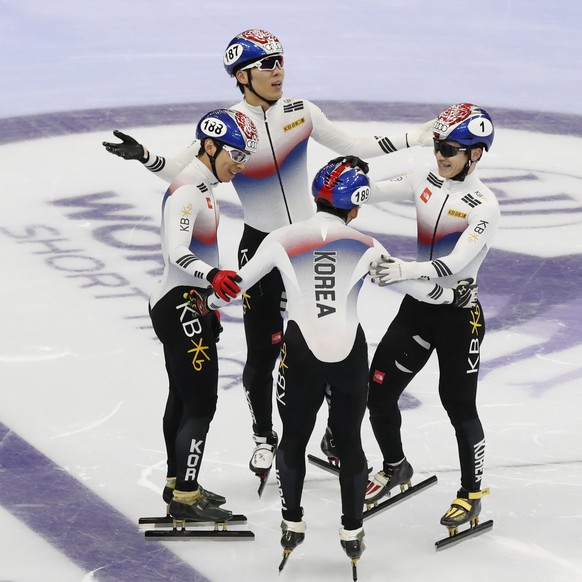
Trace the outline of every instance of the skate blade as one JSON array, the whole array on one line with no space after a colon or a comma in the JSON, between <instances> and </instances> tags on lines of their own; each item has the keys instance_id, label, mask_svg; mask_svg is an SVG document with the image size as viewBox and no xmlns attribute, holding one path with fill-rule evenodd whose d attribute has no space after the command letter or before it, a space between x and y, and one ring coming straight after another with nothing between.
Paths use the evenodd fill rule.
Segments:
<instances>
[{"instance_id":1,"label":"skate blade","mask_svg":"<svg viewBox=\"0 0 582 582\"><path fill-rule=\"evenodd\" d=\"M409 487L399 494L391 497L382 502L372 506L367 506L367 509L363 513L363 519L365 520L384 511L385 510L398 504L423 491L428 488L437 484L438 480L436 475L432 475L432 476L416 484Z\"/></svg>"},{"instance_id":2,"label":"skate blade","mask_svg":"<svg viewBox=\"0 0 582 582\"><path fill-rule=\"evenodd\" d=\"M183 530L149 530L145 531L145 538L150 540L154 539L164 541L210 540L214 541L223 540L254 540L255 536L253 532L248 530L189 530L185 529Z\"/></svg>"},{"instance_id":3,"label":"skate blade","mask_svg":"<svg viewBox=\"0 0 582 582\"><path fill-rule=\"evenodd\" d=\"M309 462L322 469L325 470L334 475L337 476L339 475L339 465L340 464L336 465L328 461L312 455L308 453L307 458Z\"/></svg>"},{"instance_id":4,"label":"skate blade","mask_svg":"<svg viewBox=\"0 0 582 582\"><path fill-rule=\"evenodd\" d=\"M279 566L279 574L282 572L292 551L291 549L284 549L283 554L283 558Z\"/></svg>"},{"instance_id":5,"label":"skate blade","mask_svg":"<svg viewBox=\"0 0 582 582\"><path fill-rule=\"evenodd\" d=\"M332 458L328 458L328 461L313 455L309 454L308 453L307 458L310 463L338 477L340 470L340 462L337 458L337 466L332 460ZM368 469L368 474L372 473L373 467L369 466Z\"/></svg>"},{"instance_id":6,"label":"skate blade","mask_svg":"<svg viewBox=\"0 0 582 582\"><path fill-rule=\"evenodd\" d=\"M261 498L268 481L269 476L270 472L270 468L266 473L261 474L255 473L258 478L259 478L260 482L257 492L259 498Z\"/></svg>"},{"instance_id":7,"label":"skate blade","mask_svg":"<svg viewBox=\"0 0 582 582\"><path fill-rule=\"evenodd\" d=\"M351 562L352 566L352 576L353 582L357 582L358 577L357 576L357 563L359 559L360 558L353 558Z\"/></svg>"},{"instance_id":8,"label":"skate blade","mask_svg":"<svg viewBox=\"0 0 582 582\"><path fill-rule=\"evenodd\" d=\"M449 536L440 540L435 543L435 548L437 551L451 547L467 539L481 535L491 530L494 524L493 520L489 520L459 532L457 528L449 528L449 532ZM457 533L450 534L453 530L457 529Z\"/></svg>"},{"instance_id":9,"label":"skate blade","mask_svg":"<svg viewBox=\"0 0 582 582\"><path fill-rule=\"evenodd\" d=\"M153 516L151 517L142 517L138 519L138 523L140 530L153 529L159 528L162 529L173 529L174 519L172 516ZM211 521L199 521L187 519L185 521L186 528L193 527L199 527L203 526L208 527L213 526L215 522ZM228 521L229 524L241 524L247 522L247 517L242 514L233 514L232 517Z\"/></svg>"}]
</instances>

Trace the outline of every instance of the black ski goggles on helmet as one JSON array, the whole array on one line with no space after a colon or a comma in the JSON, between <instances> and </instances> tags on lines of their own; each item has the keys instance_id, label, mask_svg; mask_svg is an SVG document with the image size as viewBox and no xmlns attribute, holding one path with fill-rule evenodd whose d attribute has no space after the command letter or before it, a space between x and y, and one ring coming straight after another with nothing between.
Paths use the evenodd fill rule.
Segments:
<instances>
[{"instance_id":1,"label":"black ski goggles on helmet","mask_svg":"<svg viewBox=\"0 0 582 582\"><path fill-rule=\"evenodd\" d=\"M434 153L440 152L443 157L448 158L456 156L459 152L463 152L468 151L469 148L465 147L455 146L439 140L433 137L434 149Z\"/></svg>"}]
</instances>

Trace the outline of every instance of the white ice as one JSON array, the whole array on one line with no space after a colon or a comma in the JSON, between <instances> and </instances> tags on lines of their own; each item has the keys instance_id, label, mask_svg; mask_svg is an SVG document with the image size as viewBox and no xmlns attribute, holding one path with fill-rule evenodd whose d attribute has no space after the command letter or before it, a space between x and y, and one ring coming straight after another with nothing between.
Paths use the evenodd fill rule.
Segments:
<instances>
[{"instance_id":1,"label":"white ice","mask_svg":"<svg viewBox=\"0 0 582 582\"><path fill-rule=\"evenodd\" d=\"M220 64L225 43L244 28L261 27L274 31L285 45L287 64L286 95L325 100L445 104L469 99L487 107L529 112L527 127L498 128L495 145L480 169L488 180L537 171L538 180L503 183L509 201L526 199L522 206L508 205L494 250L541 263L527 280L514 279L510 291L500 290L518 262L480 282L485 313L492 318L523 309L523 297L538 314L490 330L481 354L487 370L479 386L479 405L488 440L485 484L491 488L481 518L496 520L492 532L440 553L433 544L447 532L437 522L455 494L459 479L455 438L436 394L437 366L434 357L408 391L422 405L404 412L403 444L419 478L437 473L439 485L365 523L367 549L359 564L359 581L507 581L524 578L554 582L582 580L582 465L580 428L582 357L580 286L581 229L582 4L568 0L551 3L494 0L486 3L364 0L360 2L200 2L136 0L81 3L64 0L0 0L0 74L3 80L0 119L76 110L193 102L234 103L240 96ZM161 422L167 385L160 345L147 325L147 295L153 284L154 263L136 260L137 248L155 245L163 183L137 165L109 156L100 145L111 129L24 141L7 140L0 148L0 260L3 267L0 312L0 421L129 520L164 510L159 493L165 476ZM278 578L280 503L274 478L259 501L256 494L257 480L246 468L252 445L249 414L239 378L244 360L244 338L238 305L232 305L220 344L221 378L218 411L211 427L201 479L205 487L227 495L229 508L247 515L254 542L168 543L164 545L213 582L350 581L350 566L338 543L340 509L337 479L309 465L303 497L308 536ZM0 580L8 582L75 582L99 580L99 564L93 572L84 571L14 515L10 507L0 507ZM117 247L103 241L100 221L75 219L74 208L61 204L73 196L110 191L138 217L116 232ZM399 293L366 285L360 311L372 351L399 305ZM365 208L355 226L367 231L414 237L411 209L383 204L382 209ZM166 125L162 116L157 127L120 127L161 153L173 154L192 140L192 125ZM233 267L241 222L224 213L220 234L223 263ZM103 289L90 285L90 268L125 277L128 297L104 297ZM550 135L546 124L536 127L534 111L569 115L579 129L570 135ZM359 133L399 132L405 124L369 121L343 124ZM45 253L32 234L52 234L76 259ZM378 469L382 459L366 419L362 435L369 461ZM311 171L330 158L330 152L316 145L309 150ZM308 451L317 455L326 416L322 410ZM225 203L238 204L231 186L224 186L217 194ZM431 157L422 152L394 159L394 166ZM558 193L567 193L567 201L530 200ZM552 271L552 267L571 255L571 268Z\"/></svg>"}]
</instances>

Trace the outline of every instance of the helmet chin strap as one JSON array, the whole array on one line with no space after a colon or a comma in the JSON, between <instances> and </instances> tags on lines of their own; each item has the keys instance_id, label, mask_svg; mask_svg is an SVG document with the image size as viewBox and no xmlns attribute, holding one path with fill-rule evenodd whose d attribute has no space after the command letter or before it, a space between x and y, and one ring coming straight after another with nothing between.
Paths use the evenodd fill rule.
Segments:
<instances>
[{"instance_id":1,"label":"helmet chin strap","mask_svg":"<svg viewBox=\"0 0 582 582\"><path fill-rule=\"evenodd\" d=\"M212 140L216 148L215 155L210 155L207 151L207 155L210 161L211 169L218 182L222 183L217 173L216 166L216 159L220 152L222 151L223 147L221 143L216 141Z\"/></svg>"},{"instance_id":2,"label":"helmet chin strap","mask_svg":"<svg viewBox=\"0 0 582 582\"><path fill-rule=\"evenodd\" d=\"M460 172L455 176L450 179L452 180L462 182L463 182L467 175L473 163L470 158L465 165L462 171Z\"/></svg>"},{"instance_id":3,"label":"helmet chin strap","mask_svg":"<svg viewBox=\"0 0 582 582\"><path fill-rule=\"evenodd\" d=\"M472 148L469 148L468 155L468 160L461 171L455 176L451 178L451 180L463 182L468 174L474 162L473 162L471 158L472 154Z\"/></svg>"},{"instance_id":4,"label":"helmet chin strap","mask_svg":"<svg viewBox=\"0 0 582 582\"><path fill-rule=\"evenodd\" d=\"M248 81L248 85L247 85L250 91L260 99L265 102L269 104L269 106L271 106L277 103L278 99L276 100L270 100L260 95L254 88L252 84L252 78L251 73L252 69L248 69L247 72Z\"/></svg>"}]
</instances>

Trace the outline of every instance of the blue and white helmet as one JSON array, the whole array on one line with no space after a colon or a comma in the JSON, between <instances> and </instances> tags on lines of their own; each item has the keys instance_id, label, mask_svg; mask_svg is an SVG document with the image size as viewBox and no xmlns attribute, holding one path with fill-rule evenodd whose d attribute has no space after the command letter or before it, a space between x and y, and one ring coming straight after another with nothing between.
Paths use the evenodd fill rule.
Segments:
<instances>
[{"instance_id":1,"label":"blue and white helmet","mask_svg":"<svg viewBox=\"0 0 582 582\"><path fill-rule=\"evenodd\" d=\"M439 141L443 141L448 140L457 142L465 146L474 146L478 144L482 144L487 152L491 146L494 138L494 126L490 115L482 108L473 104L467 103L459 103L452 106L441 112L434 124L434 138Z\"/></svg>"},{"instance_id":2,"label":"blue and white helmet","mask_svg":"<svg viewBox=\"0 0 582 582\"><path fill-rule=\"evenodd\" d=\"M245 114L238 111L227 109L217 109L210 112L203 116L199 122L196 129L196 138L202 142L205 138L210 138L214 140L250 154L256 152L258 145L258 131L252 120Z\"/></svg>"},{"instance_id":3,"label":"blue and white helmet","mask_svg":"<svg viewBox=\"0 0 582 582\"><path fill-rule=\"evenodd\" d=\"M244 66L251 64L267 56L274 55L283 55L283 47L279 40L271 33L265 30L259 29L250 29L239 34L232 39L225 50L223 60L225 69L230 76L234 77L236 72Z\"/></svg>"},{"instance_id":4,"label":"blue and white helmet","mask_svg":"<svg viewBox=\"0 0 582 582\"><path fill-rule=\"evenodd\" d=\"M349 163L341 162L339 163L329 163L318 171L312 183L312 193L316 202L322 200L327 201L332 207L345 210L350 210L363 204L368 200L370 193L370 180L359 167L352 167Z\"/></svg>"}]
</instances>

